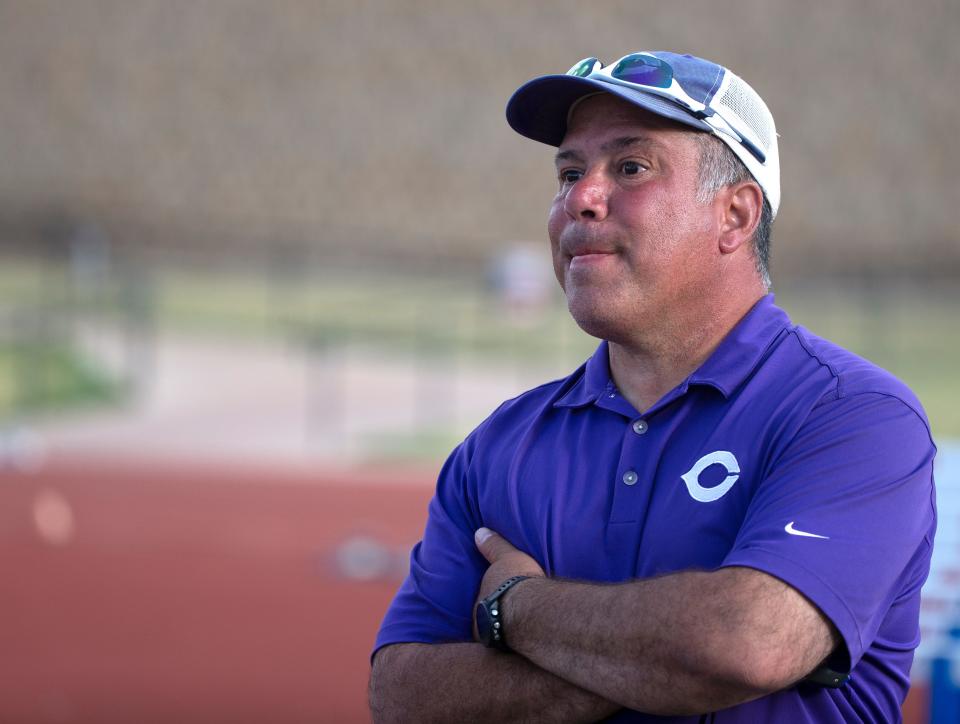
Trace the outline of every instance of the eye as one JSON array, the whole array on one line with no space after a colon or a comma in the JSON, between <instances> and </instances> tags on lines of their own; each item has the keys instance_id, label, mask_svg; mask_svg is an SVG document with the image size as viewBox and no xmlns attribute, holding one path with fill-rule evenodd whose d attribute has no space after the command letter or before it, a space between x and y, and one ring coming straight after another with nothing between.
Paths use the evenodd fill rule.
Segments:
<instances>
[{"instance_id":1,"label":"eye","mask_svg":"<svg viewBox=\"0 0 960 724\"><path fill-rule=\"evenodd\" d=\"M558 174L561 183L570 184L575 183L582 177L583 173L582 171L575 169L563 169Z\"/></svg>"},{"instance_id":2,"label":"eye","mask_svg":"<svg viewBox=\"0 0 960 724\"><path fill-rule=\"evenodd\" d=\"M621 173L628 176L633 176L642 173L646 168L644 165L636 161L623 161L620 166Z\"/></svg>"}]
</instances>

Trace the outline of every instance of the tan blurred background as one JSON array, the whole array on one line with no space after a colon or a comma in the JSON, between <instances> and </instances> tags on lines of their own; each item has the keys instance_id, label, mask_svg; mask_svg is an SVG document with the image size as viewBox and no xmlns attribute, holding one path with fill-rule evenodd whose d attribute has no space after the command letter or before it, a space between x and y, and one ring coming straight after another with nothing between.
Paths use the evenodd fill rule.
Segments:
<instances>
[{"instance_id":1,"label":"tan blurred background","mask_svg":"<svg viewBox=\"0 0 960 724\"><path fill-rule=\"evenodd\" d=\"M776 298L795 320L889 368L911 384L925 403L940 447L941 535L928 594L912 721L926 721L929 673L957 599L952 490L960 476L960 286L960 145L956 141L959 4L939 1L592 3L305 2L92 0L69 2L0 0L0 495L7 496L0 524L0 554L21 577L6 643L18 655L1 662L0 721L259 720L362 720L366 658L380 614L403 573L405 551L416 540L436 470L448 450L507 396L576 368L595 345L569 321L548 269L544 223L554 184L550 149L514 135L502 116L507 97L521 82L594 54L609 62L637 48L693 52L733 68L759 91L774 113L780 134L783 202L772 240ZM324 609L345 613L333 643ZM103 620L90 613L107 602L117 611ZM237 570L215 584L207 570ZM233 611L236 627L223 626L223 610ZM189 659L193 674L173 675Z\"/></svg>"}]
</instances>

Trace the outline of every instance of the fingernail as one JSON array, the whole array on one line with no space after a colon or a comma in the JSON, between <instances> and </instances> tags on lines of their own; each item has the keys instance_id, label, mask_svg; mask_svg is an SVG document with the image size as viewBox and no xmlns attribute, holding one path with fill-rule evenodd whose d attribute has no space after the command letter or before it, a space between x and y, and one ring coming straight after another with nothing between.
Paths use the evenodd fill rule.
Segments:
<instances>
[{"instance_id":1,"label":"fingernail","mask_svg":"<svg viewBox=\"0 0 960 724\"><path fill-rule=\"evenodd\" d=\"M477 545L482 545L493 533L491 530L485 527L481 527L475 531L475 541Z\"/></svg>"}]
</instances>

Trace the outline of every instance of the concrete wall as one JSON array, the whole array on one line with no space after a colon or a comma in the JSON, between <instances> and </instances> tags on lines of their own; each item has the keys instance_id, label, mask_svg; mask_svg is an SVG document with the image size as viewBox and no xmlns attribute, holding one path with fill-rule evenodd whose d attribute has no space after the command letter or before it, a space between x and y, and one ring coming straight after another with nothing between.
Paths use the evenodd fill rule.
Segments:
<instances>
[{"instance_id":1,"label":"concrete wall","mask_svg":"<svg viewBox=\"0 0 960 724\"><path fill-rule=\"evenodd\" d=\"M946 0L851 0L835 3L746 0L728 3L555 2L525 3L503 0L472 4L425 2L186 0L1 0L0 8L0 222L56 214L114 225L121 236L146 223L160 246L208 236L222 245L294 241L333 251L355 246L479 257L506 241L543 238L544 212L554 189L550 148L520 139L505 125L502 108L513 89L532 75L563 70L586 54L611 60L637 48L688 50L734 67L765 97L779 123L784 199L776 233L775 270L816 269L822 254L841 266L871 264L933 269L960 266L957 118L956 79L960 73L960 4Z\"/></svg>"}]
</instances>

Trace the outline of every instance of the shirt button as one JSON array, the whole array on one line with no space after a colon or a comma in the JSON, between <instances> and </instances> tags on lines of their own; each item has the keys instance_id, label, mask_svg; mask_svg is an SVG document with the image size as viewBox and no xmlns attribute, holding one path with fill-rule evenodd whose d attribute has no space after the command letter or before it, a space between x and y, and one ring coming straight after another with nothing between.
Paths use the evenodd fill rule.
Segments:
<instances>
[{"instance_id":1,"label":"shirt button","mask_svg":"<svg viewBox=\"0 0 960 724\"><path fill-rule=\"evenodd\" d=\"M638 435L642 435L646 433L649 427L647 422L644 420L639 420L633 423L633 431Z\"/></svg>"},{"instance_id":2,"label":"shirt button","mask_svg":"<svg viewBox=\"0 0 960 724\"><path fill-rule=\"evenodd\" d=\"M622 479L625 484L629 486L636 484L638 477L637 473L631 470L627 472L623 475Z\"/></svg>"}]
</instances>

